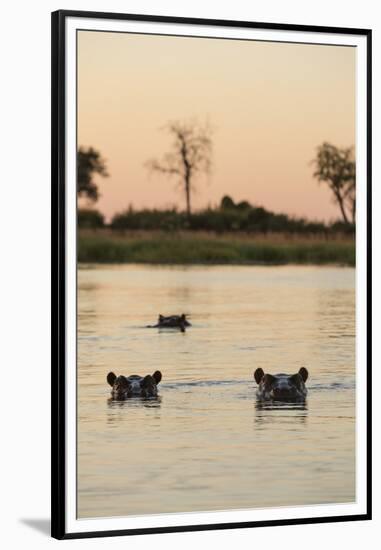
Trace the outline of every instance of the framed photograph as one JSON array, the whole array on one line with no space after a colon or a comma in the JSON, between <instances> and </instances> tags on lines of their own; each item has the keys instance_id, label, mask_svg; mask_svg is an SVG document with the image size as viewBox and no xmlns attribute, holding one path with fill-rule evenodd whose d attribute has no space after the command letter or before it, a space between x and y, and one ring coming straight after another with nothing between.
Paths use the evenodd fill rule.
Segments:
<instances>
[{"instance_id":1,"label":"framed photograph","mask_svg":"<svg viewBox=\"0 0 381 550\"><path fill-rule=\"evenodd\" d=\"M59 539L360 520L371 519L371 65L371 30L92 12L56 11L52 17L52 536Z\"/></svg>"}]
</instances>

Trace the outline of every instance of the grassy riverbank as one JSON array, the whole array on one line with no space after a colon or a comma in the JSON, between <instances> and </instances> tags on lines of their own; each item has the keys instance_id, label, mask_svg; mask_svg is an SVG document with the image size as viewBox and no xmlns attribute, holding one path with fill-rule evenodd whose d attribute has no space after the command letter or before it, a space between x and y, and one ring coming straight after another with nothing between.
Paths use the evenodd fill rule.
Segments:
<instances>
[{"instance_id":1,"label":"grassy riverbank","mask_svg":"<svg viewBox=\"0 0 381 550\"><path fill-rule=\"evenodd\" d=\"M148 232L126 232L122 233L106 230L80 230L78 241L78 261L86 263L147 263L160 264L270 264L278 265L290 263L301 264L335 264L355 266L355 241L349 237L332 237L328 239L316 236L312 237L282 234L262 235L251 235L232 233L220 235L209 233L190 232L174 233Z\"/></svg>"}]
</instances>

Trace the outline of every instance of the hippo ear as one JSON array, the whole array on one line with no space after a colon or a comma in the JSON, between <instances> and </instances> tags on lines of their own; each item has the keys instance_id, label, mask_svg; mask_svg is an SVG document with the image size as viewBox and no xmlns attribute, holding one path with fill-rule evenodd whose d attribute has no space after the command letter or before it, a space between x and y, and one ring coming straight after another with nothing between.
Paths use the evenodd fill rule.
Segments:
<instances>
[{"instance_id":1,"label":"hippo ear","mask_svg":"<svg viewBox=\"0 0 381 550\"><path fill-rule=\"evenodd\" d=\"M115 381L117 377L116 376L113 372L109 372L107 376L107 381L110 386L113 386Z\"/></svg>"},{"instance_id":2,"label":"hippo ear","mask_svg":"<svg viewBox=\"0 0 381 550\"><path fill-rule=\"evenodd\" d=\"M303 382L306 382L307 379L309 374L307 369L303 367L299 369L299 374L302 378Z\"/></svg>"},{"instance_id":3,"label":"hippo ear","mask_svg":"<svg viewBox=\"0 0 381 550\"><path fill-rule=\"evenodd\" d=\"M152 376L155 381L156 384L159 384L160 380L161 382L162 377L162 373L159 371L155 371L153 375Z\"/></svg>"},{"instance_id":4,"label":"hippo ear","mask_svg":"<svg viewBox=\"0 0 381 550\"><path fill-rule=\"evenodd\" d=\"M254 378L257 383L258 385L262 379L263 378L265 374L262 368L257 368L254 373Z\"/></svg>"}]
</instances>

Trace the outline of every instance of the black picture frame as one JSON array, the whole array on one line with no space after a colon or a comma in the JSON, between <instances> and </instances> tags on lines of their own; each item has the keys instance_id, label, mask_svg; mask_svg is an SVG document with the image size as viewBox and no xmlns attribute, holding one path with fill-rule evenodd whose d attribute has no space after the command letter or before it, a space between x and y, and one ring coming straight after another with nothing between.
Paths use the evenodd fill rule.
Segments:
<instances>
[{"instance_id":1,"label":"black picture frame","mask_svg":"<svg viewBox=\"0 0 381 550\"><path fill-rule=\"evenodd\" d=\"M51 96L52 100L51 113L52 122L51 133L51 207L52 211L51 222L52 283L51 290L52 308L51 327L52 356L51 411L52 418L51 475L52 496L51 501L51 535L57 539L66 539L176 532L185 532L270 526L324 523L371 520L372 514L372 423L371 321L372 279L371 207L372 93L372 31L368 29L283 24L228 20L170 17L116 13L59 10L52 13L51 72L52 79ZM367 180L367 264L366 268L367 290L367 355L366 359L367 379L367 463L366 484L367 500L366 513L357 515L318 517L197 525L192 525L85 532L67 532L65 521L66 516L65 505L65 460L66 448L65 435L66 431L65 410L65 361L66 357L65 320L66 307L65 300L65 256L67 244L65 234L66 201L65 196L65 123L65 30L66 20L71 17L79 18L160 23L175 23L204 26L310 32L319 34L328 33L360 35L366 38L367 50L367 90L366 94L367 110L366 132L367 138L366 174Z\"/></svg>"}]
</instances>

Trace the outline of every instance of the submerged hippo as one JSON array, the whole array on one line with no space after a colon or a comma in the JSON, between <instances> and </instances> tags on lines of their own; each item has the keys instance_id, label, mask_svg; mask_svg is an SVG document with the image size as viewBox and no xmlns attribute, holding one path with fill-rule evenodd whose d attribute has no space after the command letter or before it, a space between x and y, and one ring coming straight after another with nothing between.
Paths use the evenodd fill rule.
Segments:
<instances>
[{"instance_id":1,"label":"submerged hippo","mask_svg":"<svg viewBox=\"0 0 381 550\"><path fill-rule=\"evenodd\" d=\"M107 381L112 388L111 395L114 400L124 400L131 397L139 397L148 398L157 396L157 386L162 379L162 375L160 371L156 371L153 375L146 375L145 377L137 375L131 375L127 377L122 375L117 376L111 371L107 376Z\"/></svg>"},{"instance_id":2,"label":"submerged hippo","mask_svg":"<svg viewBox=\"0 0 381 550\"><path fill-rule=\"evenodd\" d=\"M270 375L272 374L265 374L261 368L256 369L254 373L254 378L258 385L257 397L262 400L283 401L301 401L305 400L307 393L307 389L305 383L308 377L308 372L306 368L302 367L297 374L290 375L284 374Z\"/></svg>"},{"instance_id":3,"label":"submerged hippo","mask_svg":"<svg viewBox=\"0 0 381 550\"><path fill-rule=\"evenodd\" d=\"M159 313L157 324L149 326L149 328L180 328L181 331L184 332L186 327L192 326L191 324L186 318L186 314L176 315L164 316Z\"/></svg>"}]
</instances>

